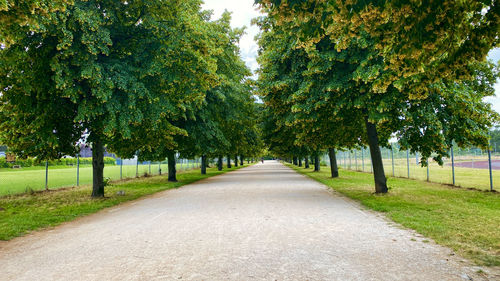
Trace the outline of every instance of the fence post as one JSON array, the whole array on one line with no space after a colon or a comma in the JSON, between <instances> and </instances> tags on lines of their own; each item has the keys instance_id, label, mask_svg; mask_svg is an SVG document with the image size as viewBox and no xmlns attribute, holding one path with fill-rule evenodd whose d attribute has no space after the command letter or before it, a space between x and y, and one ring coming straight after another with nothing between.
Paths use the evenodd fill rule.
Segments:
<instances>
[{"instance_id":1,"label":"fence post","mask_svg":"<svg viewBox=\"0 0 500 281\"><path fill-rule=\"evenodd\" d=\"M392 169L392 173L393 177L395 177L395 173L394 160L393 145L391 142L391 155Z\"/></svg>"},{"instance_id":2,"label":"fence post","mask_svg":"<svg viewBox=\"0 0 500 281\"><path fill-rule=\"evenodd\" d=\"M80 162L79 158L80 156L81 155L77 154L77 186L79 186L79 170Z\"/></svg>"},{"instance_id":3,"label":"fence post","mask_svg":"<svg viewBox=\"0 0 500 281\"><path fill-rule=\"evenodd\" d=\"M358 168L357 163L358 165L357 160L357 150L354 150L355 160L355 170L358 171Z\"/></svg>"},{"instance_id":4,"label":"fence post","mask_svg":"<svg viewBox=\"0 0 500 281\"><path fill-rule=\"evenodd\" d=\"M364 149L362 146L361 150L362 162L362 170L364 173Z\"/></svg>"},{"instance_id":5,"label":"fence post","mask_svg":"<svg viewBox=\"0 0 500 281\"><path fill-rule=\"evenodd\" d=\"M451 153L452 169L452 180L454 186L455 184L455 176L454 161L454 155L453 144L451 147Z\"/></svg>"},{"instance_id":6,"label":"fence post","mask_svg":"<svg viewBox=\"0 0 500 281\"><path fill-rule=\"evenodd\" d=\"M490 185L490 191L493 191L493 186L492 171L491 154L491 150L489 146L488 149L488 157L489 169Z\"/></svg>"},{"instance_id":7,"label":"fence post","mask_svg":"<svg viewBox=\"0 0 500 281\"><path fill-rule=\"evenodd\" d=\"M409 159L409 149L407 149L407 177L410 178L410 174Z\"/></svg>"},{"instance_id":8,"label":"fence post","mask_svg":"<svg viewBox=\"0 0 500 281\"><path fill-rule=\"evenodd\" d=\"M48 190L48 160L46 160L45 167L46 172L45 179L45 190Z\"/></svg>"},{"instance_id":9,"label":"fence post","mask_svg":"<svg viewBox=\"0 0 500 281\"><path fill-rule=\"evenodd\" d=\"M429 182L430 181L429 174L429 164L430 166L429 158L427 158L427 181Z\"/></svg>"}]
</instances>

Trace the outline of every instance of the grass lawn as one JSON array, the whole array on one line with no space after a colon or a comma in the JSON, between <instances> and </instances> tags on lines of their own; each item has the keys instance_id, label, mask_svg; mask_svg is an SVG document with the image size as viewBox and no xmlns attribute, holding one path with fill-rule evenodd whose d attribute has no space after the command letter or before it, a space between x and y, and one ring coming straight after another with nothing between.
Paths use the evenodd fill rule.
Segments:
<instances>
[{"instance_id":1,"label":"grass lawn","mask_svg":"<svg viewBox=\"0 0 500 281\"><path fill-rule=\"evenodd\" d=\"M241 168L241 166L219 171L215 168L209 168L206 175L201 175L199 169L186 170L178 173L178 183L167 182L167 175L134 179L116 182L105 188L106 199L90 199L91 186L84 186L39 193L14 195L10 196L0 197L0 240L7 240L41 228L53 226L96 212L104 208L116 205L126 201L134 200L142 196L173 188L179 187L199 180ZM125 190L125 195L117 195L117 191Z\"/></svg>"},{"instance_id":2,"label":"grass lawn","mask_svg":"<svg viewBox=\"0 0 500 281\"><path fill-rule=\"evenodd\" d=\"M330 178L330 167L321 167L322 171L314 173L312 169L301 168L288 165L297 171L310 177L359 202L365 206L376 211L383 212L387 217L404 226L410 228L442 245L449 247L459 254L470 259L479 265L500 266L500 193L486 192L455 188L434 183L397 178L388 178L389 193L384 195L374 195L373 174L345 170L341 169L339 178L335 179Z\"/></svg>"},{"instance_id":3,"label":"grass lawn","mask_svg":"<svg viewBox=\"0 0 500 281\"><path fill-rule=\"evenodd\" d=\"M460 167L455 167L455 184L458 186L483 190L490 190L489 169L484 169ZM437 183L449 184L453 184L452 173L452 169L448 160L444 166L440 166L433 162L429 167L429 181ZM355 159L351 157L351 163L343 158L339 160L339 165L345 169L355 170L367 172L371 172L371 163L366 158L363 162L360 158ZM409 159L410 179L427 180L427 168L416 164L414 157ZM394 174L397 177L402 177L406 178L408 175L407 159L395 159ZM500 191L500 170L493 170L492 174L494 189ZM392 161L389 159L383 159L385 174L392 176ZM487 158L475 159L485 161ZM465 160L457 159L457 163Z\"/></svg>"},{"instance_id":4,"label":"grass lawn","mask_svg":"<svg viewBox=\"0 0 500 281\"><path fill-rule=\"evenodd\" d=\"M0 196L16 194L32 191L44 190L45 186L45 167L29 167L20 169L8 169L6 168L0 169ZM48 177L48 185L50 189L72 186L76 185L77 175L77 171L76 166L54 166L49 168ZM92 183L92 169L91 165L82 165L79 172L80 178L80 186ZM116 165L106 165L104 172L104 176L116 180L120 180L120 166ZM124 165L122 168L122 178L134 178L136 175L136 165ZM138 173L141 177L145 173L149 173L149 165L139 165ZM177 171L185 170L193 167L193 163L187 164L177 164ZM158 174L158 163L151 165L151 174ZM167 164L161 164L162 173L167 172Z\"/></svg>"}]
</instances>

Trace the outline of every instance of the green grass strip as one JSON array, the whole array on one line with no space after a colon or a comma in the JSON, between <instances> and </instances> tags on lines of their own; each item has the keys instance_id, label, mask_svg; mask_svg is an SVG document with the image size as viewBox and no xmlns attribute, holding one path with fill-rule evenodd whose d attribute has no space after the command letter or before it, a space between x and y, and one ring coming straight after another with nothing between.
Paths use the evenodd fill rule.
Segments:
<instances>
[{"instance_id":1,"label":"green grass strip","mask_svg":"<svg viewBox=\"0 0 500 281\"><path fill-rule=\"evenodd\" d=\"M0 197L0 240L8 240L42 228L55 226L82 216L91 214L105 208L161 191L178 187L241 168L241 166L219 171L215 168L207 168L207 175L201 175L200 169L196 169L179 172L177 176L178 182L173 183L167 181L167 175L133 179L113 183L105 188L105 199L90 199L91 187L90 185L37 193ZM124 191L126 195L117 195L117 191Z\"/></svg>"},{"instance_id":2,"label":"green grass strip","mask_svg":"<svg viewBox=\"0 0 500 281\"><path fill-rule=\"evenodd\" d=\"M425 236L433 239L437 243L450 248L460 255L473 261L478 265L495 266L500 266L500 193L495 193L471 190L414 180L398 178L388 178L389 193L384 195L374 195L373 174L340 170L340 177L335 179L330 178L330 167L321 167L323 171L315 172L311 169L306 169L288 165L296 171L328 186L344 195L357 201L369 208L383 213L392 220Z\"/></svg>"},{"instance_id":3,"label":"green grass strip","mask_svg":"<svg viewBox=\"0 0 500 281\"><path fill-rule=\"evenodd\" d=\"M28 167L19 169L0 169L0 197L3 196L30 192L31 190L38 191L45 189L45 167ZM68 187L76 185L77 175L77 171L76 166L49 166L48 177L48 183L49 189ZM104 172L104 177L116 180L120 180L120 170L122 170L123 179L130 178L135 178L137 169L139 176L149 173L149 165L125 165L121 167L118 165L105 165ZM92 165L81 165L79 173L80 176L79 181L80 185L92 184ZM177 171L180 171L192 168L192 164L179 164L177 166ZM151 165L151 175L158 175L158 163ZM165 174L167 170L167 164L162 164L161 168Z\"/></svg>"}]
</instances>

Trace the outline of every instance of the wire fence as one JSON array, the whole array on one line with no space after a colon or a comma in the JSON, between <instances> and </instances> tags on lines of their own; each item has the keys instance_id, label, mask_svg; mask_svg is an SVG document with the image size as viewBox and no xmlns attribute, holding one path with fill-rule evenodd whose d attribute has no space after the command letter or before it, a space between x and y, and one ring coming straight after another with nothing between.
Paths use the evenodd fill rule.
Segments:
<instances>
[{"instance_id":1,"label":"wire fence","mask_svg":"<svg viewBox=\"0 0 500 281\"><path fill-rule=\"evenodd\" d=\"M483 150L478 148L462 149L454 148L449 151L450 157L444 159L444 164L441 166L429 157L429 165L426 167L421 165L420 160L421 156L417 153L415 154L405 150L400 150L398 144L393 144L391 148L380 147L383 160L385 174L389 177L397 177L414 179L444 184L448 184L466 188L473 188L483 190L500 190L500 152L496 151L496 145L492 145L493 151ZM372 173L373 172L370 151L367 147L366 149L343 151L337 151L337 165L343 169ZM322 160L326 165L330 165L329 156L326 154L322 156Z\"/></svg>"},{"instance_id":2,"label":"wire fence","mask_svg":"<svg viewBox=\"0 0 500 281\"><path fill-rule=\"evenodd\" d=\"M0 196L10 195L48 189L55 189L74 186L87 185L92 183L92 165L87 164L83 165L78 161L76 165L66 166L62 165L52 166L47 161L45 166L10 168L4 168L0 169ZM104 177L113 180L129 179L149 175L167 174L168 170L168 161L160 161L152 162L150 161L140 162L135 159L125 159L117 158L114 165L105 165L104 172ZM201 168L201 158L193 159L176 159L176 171L183 171L193 169Z\"/></svg>"}]
</instances>

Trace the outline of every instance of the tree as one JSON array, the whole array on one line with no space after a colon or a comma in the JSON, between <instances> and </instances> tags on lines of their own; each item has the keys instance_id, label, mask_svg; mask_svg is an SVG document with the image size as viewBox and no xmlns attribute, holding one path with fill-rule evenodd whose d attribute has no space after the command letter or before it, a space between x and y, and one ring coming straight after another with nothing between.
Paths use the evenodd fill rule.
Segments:
<instances>
[{"instance_id":1,"label":"tree","mask_svg":"<svg viewBox=\"0 0 500 281\"><path fill-rule=\"evenodd\" d=\"M205 98L200 106L190 108L191 112L187 112L185 120L180 120L179 127L184 128L188 134L177 140L178 145L181 155L188 157L193 157L199 154L202 158L202 173L206 172L207 157L214 157L218 156L226 150L230 145L228 138L224 130L225 119L227 118L226 111L232 95L238 95L247 90L244 86L246 78L251 73L239 56L239 50L238 43L243 32L243 29L232 29L230 25L231 18L230 13L226 11L222 15L220 19L209 23L210 29L210 36L218 51L214 56L217 61L217 70L218 84L207 91ZM233 109L233 104L230 109Z\"/></svg>"},{"instance_id":2,"label":"tree","mask_svg":"<svg viewBox=\"0 0 500 281\"><path fill-rule=\"evenodd\" d=\"M182 114L185 104L191 104L203 97L204 93L215 81L214 74L216 67L203 32L203 21L200 16L200 1L176 1L166 6L162 1L135 1L130 3L118 1L93 1L77 2L66 10L52 12L41 32L35 31L28 33L0 52L0 88L4 90L1 98L0 137L15 152L24 156L35 156L41 159L56 158L66 154L75 155L77 141L83 137L93 146L93 197L104 197L103 168L103 153L105 145L119 155L127 157L140 150L142 156L152 152L156 142L155 136L170 143L173 137L184 132L161 119Z\"/></svg>"},{"instance_id":3,"label":"tree","mask_svg":"<svg viewBox=\"0 0 500 281\"><path fill-rule=\"evenodd\" d=\"M281 117L287 127L292 128L295 133L294 144L300 147L296 153L299 158L310 154L310 150L317 151L329 148L329 154L332 158L332 177L338 177L338 170L336 166L334 149L342 146L353 147L361 142L344 130L346 126L363 129L362 125L356 127L355 118L342 118L332 103L328 103L328 93L327 89L331 80L326 78L337 73L333 71L327 75L323 72L315 70L325 66L319 66L319 60L312 60L305 51L297 47L295 38L289 34L283 26L274 26L270 29L265 26L269 24L264 18L260 23L263 32L260 37L261 53L259 59L261 66L261 92L271 111L277 111L272 114L277 114L278 110L273 109L284 105L283 111L286 116Z\"/></svg>"},{"instance_id":4,"label":"tree","mask_svg":"<svg viewBox=\"0 0 500 281\"><path fill-rule=\"evenodd\" d=\"M500 39L498 35L500 24L500 5L494 0L441 1L409 2L393 0L381 1L329 1L307 0L256 0L279 25L285 24L292 26L294 33L306 49L325 38L331 38L335 43L336 49L340 51L348 48L352 40L357 40L364 34L369 37L376 52L385 58L383 69L390 70L374 74L372 86L375 92L383 93L392 83L400 89L411 88L412 95L425 94L428 86L441 78L457 80L474 74L466 69L470 62L483 61L490 49L498 45ZM428 83L414 83L421 80Z\"/></svg>"},{"instance_id":5,"label":"tree","mask_svg":"<svg viewBox=\"0 0 500 281\"><path fill-rule=\"evenodd\" d=\"M312 64L308 70L312 73L329 77L324 91L315 91L306 96L318 96L316 103L330 103L335 112L345 111L339 115L342 120L352 118L365 124L366 136L359 135L359 128L342 127L358 140L369 144L373 163L376 192L388 192L379 148L395 133L404 145L412 149L421 149L422 159L436 151L438 161L448 153L443 148L457 138L463 143L485 145L485 127L492 124L497 117L480 99L490 92L484 91L480 93L467 90L467 85L477 77L472 65L484 58L488 50L498 43L498 6L492 1L468 1L464 2L448 1L441 7L439 2L426 5L416 4L403 4L399 1L368 2L364 1L283 1L265 0L259 1L270 15L270 22L283 29L297 41L296 45L306 52ZM453 122L453 130L444 125L451 119L455 119L463 112L451 104L457 103L470 103L482 110L481 118L476 115L465 123ZM432 121L416 108L423 103L434 109L447 108ZM407 118L409 112L415 113L412 117L419 121L419 127L413 127ZM425 133L422 138L409 140L409 131L414 136L419 135L418 130ZM446 135L447 139L433 137L440 133ZM458 92L454 97L445 92ZM425 35L417 34L426 29ZM428 98L434 94L435 99ZM335 75L330 76L332 70Z\"/></svg>"},{"instance_id":6,"label":"tree","mask_svg":"<svg viewBox=\"0 0 500 281\"><path fill-rule=\"evenodd\" d=\"M492 145L495 144L500 144L500 131L497 126L495 129L490 131L490 135L491 137L490 142ZM2 149L0 146L0 150Z\"/></svg>"},{"instance_id":7,"label":"tree","mask_svg":"<svg viewBox=\"0 0 500 281\"><path fill-rule=\"evenodd\" d=\"M39 32L43 30L45 25L56 19L54 11L63 11L73 4L73 0L0 0L0 44L11 44L17 39L22 38L25 33L30 31Z\"/></svg>"},{"instance_id":8,"label":"tree","mask_svg":"<svg viewBox=\"0 0 500 281\"><path fill-rule=\"evenodd\" d=\"M303 157L308 155L308 149L301 144L297 142L297 128L294 123L292 110L293 104L292 95L300 86L300 75L307 67L306 56L305 51L291 47L292 42L279 29L271 31L271 23L268 18L262 18L257 22L263 31L259 37L259 55L258 60L261 67L259 70L258 93L262 98L266 108L263 114L263 138L269 149L275 156L286 158L291 158L296 165L297 157Z\"/></svg>"},{"instance_id":9,"label":"tree","mask_svg":"<svg viewBox=\"0 0 500 281\"><path fill-rule=\"evenodd\" d=\"M248 79L250 72L240 57L238 43L239 39L243 33L243 29L231 29L230 24L230 14L226 11L219 20L211 21L209 12L201 15L205 22L205 33L209 40L217 67L216 74L216 83L206 90L204 97L199 103L192 103L184 106L184 110L178 119L169 118L167 122L182 130L183 134L178 134L164 144L160 139L159 146L146 148L147 152L146 157L168 157L171 164L169 170L169 181L176 181L175 160L175 154L189 158L201 156L202 160L202 173L206 172L206 165L208 158L218 157L218 168L222 170L222 155L236 155L237 150L243 151L243 146L248 147L250 142L246 141L245 133L252 129L253 112L255 107L254 101L251 97L252 93Z\"/></svg>"}]
</instances>

